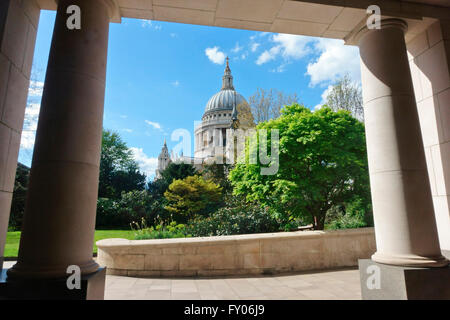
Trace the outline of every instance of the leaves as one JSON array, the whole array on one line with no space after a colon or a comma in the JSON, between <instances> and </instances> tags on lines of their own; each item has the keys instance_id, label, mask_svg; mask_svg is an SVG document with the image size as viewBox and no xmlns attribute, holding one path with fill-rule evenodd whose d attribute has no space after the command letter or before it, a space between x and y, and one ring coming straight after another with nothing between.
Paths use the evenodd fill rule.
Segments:
<instances>
[{"instance_id":1,"label":"leaves","mask_svg":"<svg viewBox=\"0 0 450 320\"><path fill-rule=\"evenodd\" d=\"M171 212L183 216L188 219L192 218L196 215L204 215L210 212L218 206L222 197L222 188L214 183L212 180L206 180L202 177L198 175L193 175L180 180L174 180L169 186L164 195L168 203L165 208Z\"/></svg>"},{"instance_id":2,"label":"leaves","mask_svg":"<svg viewBox=\"0 0 450 320\"><path fill-rule=\"evenodd\" d=\"M317 228L323 228L326 213L333 205L349 201L356 193L360 193L364 199L369 199L368 192L368 173L364 132L363 124L351 116L349 112L342 110L335 112L328 108L323 108L313 113L307 108L298 104L293 104L282 109L280 118L260 123L257 128L269 130L278 128L280 135L280 166L278 172L271 176L264 176L260 174L262 165L245 163L237 165L230 175L235 194L245 195L248 200L255 200L270 208L275 212L281 212L293 217L301 218L307 223L315 223ZM268 139L268 150L270 150L270 139Z\"/></svg>"},{"instance_id":3,"label":"leaves","mask_svg":"<svg viewBox=\"0 0 450 320\"><path fill-rule=\"evenodd\" d=\"M133 159L132 152L121 138L118 133L107 130L103 130L102 137L102 148L100 162L99 189L99 197L119 199L123 191L127 192L134 190L143 190L145 187L146 175L140 172L137 162Z\"/></svg>"}]
</instances>

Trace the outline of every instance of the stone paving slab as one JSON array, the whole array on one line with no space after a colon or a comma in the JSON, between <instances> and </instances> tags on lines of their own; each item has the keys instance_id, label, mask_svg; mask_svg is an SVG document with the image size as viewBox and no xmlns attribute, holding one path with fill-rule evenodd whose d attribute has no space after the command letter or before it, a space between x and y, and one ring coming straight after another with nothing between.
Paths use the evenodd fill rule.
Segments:
<instances>
[{"instance_id":1,"label":"stone paving slab","mask_svg":"<svg viewBox=\"0 0 450 320\"><path fill-rule=\"evenodd\" d=\"M201 278L173 278L169 279L153 278L136 278L108 275L106 281L105 300L132 300L136 299L169 300L185 299L190 300L239 300L243 299L258 300L278 300L282 299L291 300L361 300L361 295L359 277L359 271L355 269L338 270L269 276L245 277Z\"/></svg>"},{"instance_id":2,"label":"stone paving slab","mask_svg":"<svg viewBox=\"0 0 450 320\"><path fill-rule=\"evenodd\" d=\"M357 268L348 269L332 270L317 272L309 272L271 276L239 277L205 278L141 278L110 275L106 276L105 300L239 300L243 299L260 300L361 300L359 273ZM5 262L4 267L9 268L16 262Z\"/></svg>"}]
</instances>

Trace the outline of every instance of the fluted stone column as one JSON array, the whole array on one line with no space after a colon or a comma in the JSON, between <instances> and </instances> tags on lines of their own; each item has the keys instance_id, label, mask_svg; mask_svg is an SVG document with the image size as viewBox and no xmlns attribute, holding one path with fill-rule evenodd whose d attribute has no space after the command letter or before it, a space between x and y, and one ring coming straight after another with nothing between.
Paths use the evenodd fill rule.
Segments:
<instances>
[{"instance_id":1,"label":"fluted stone column","mask_svg":"<svg viewBox=\"0 0 450 320\"><path fill-rule=\"evenodd\" d=\"M66 272L68 265L78 265L83 275L97 271L98 265L92 260L101 144L109 24L110 16L109 0L59 0L42 101L34 151L22 234L17 264L7 273L10 278L54 278L67 276ZM66 20L70 15L66 11L69 5L78 5L81 9L81 30L69 30L66 25Z\"/></svg>"},{"instance_id":2,"label":"fluted stone column","mask_svg":"<svg viewBox=\"0 0 450 320\"><path fill-rule=\"evenodd\" d=\"M360 49L364 106L369 167L377 248L377 252L372 257L373 261L390 265L433 267L445 266L449 263L441 254L439 244L421 134L419 121L403 33L407 27L405 22L395 19L381 21L381 30L363 28L355 37Z\"/></svg>"}]
</instances>

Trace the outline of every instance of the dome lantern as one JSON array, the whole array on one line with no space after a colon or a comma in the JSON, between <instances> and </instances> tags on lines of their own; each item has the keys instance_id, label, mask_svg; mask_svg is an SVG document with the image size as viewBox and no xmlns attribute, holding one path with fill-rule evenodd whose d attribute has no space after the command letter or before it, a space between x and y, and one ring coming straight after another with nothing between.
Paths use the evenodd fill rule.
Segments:
<instances>
[{"instance_id":1,"label":"dome lantern","mask_svg":"<svg viewBox=\"0 0 450 320\"><path fill-rule=\"evenodd\" d=\"M231 70L229 66L229 59L227 56L226 61L226 66L222 80L222 87L220 91L211 97L206 105L205 111L205 115L211 112L220 111L232 111L234 107L238 105L244 103L248 103L242 95L235 91L233 83L233 77L231 74Z\"/></svg>"},{"instance_id":2,"label":"dome lantern","mask_svg":"<svg viewBox=\"0 0 450 320\"><path fill-rule=\"evenodd\" d=\"M231 74L231 70L229 66L229 57L227 57L226 60L226 66L222 80L223 80L221 90L234 90L233 83L233 78Z\"/></svg>"}]
</instances>

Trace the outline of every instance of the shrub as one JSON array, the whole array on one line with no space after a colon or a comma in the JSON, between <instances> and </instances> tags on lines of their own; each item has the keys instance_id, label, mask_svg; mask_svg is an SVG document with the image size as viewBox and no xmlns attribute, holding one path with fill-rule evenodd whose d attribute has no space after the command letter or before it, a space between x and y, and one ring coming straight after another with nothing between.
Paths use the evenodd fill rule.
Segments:
<instances>
[{"instance_id":1,"label":"shrub","mask_svg":"<svg viewBox=\"0 0 450 320\"><path fill-rule=\"evenodd\" d=\"M206 216L220 205L222 197L222 188L217 185L211 180L206 180L202 177L197 175L193 175L180 180L175 180L169 185L168 189L164 194L168 204L165 208L174 215L172 219L179 222L183 222L193 218L198 215Z\"/></svg>"},{"instance_id":2,"label":"shrub","mask_svg":"<svg viewBox=\"0 0 450 320\"><path fill-rule=\"evenodd\" d=\"M181 224L177 224L176 222L172 222L168 225L158 225L154 227L148 227L146 222L144 218L142 218L140 223L135 222L131 223L131 228L136 231L135 234L135 240L156 239L181 238L187 237L191 236L187 234L185 225Z\"/></svg>"},{"instance_id":3,"label":"shrub","mask_svg":"<svg viewBox=\"0 0 450 320\"><path fill-rule=\"evenodd\" d=\"M120 228L128 228L129 222L130 220L128 216L122 212L118 212L118 201L112 199L104 198L99 198L97 201L96 227L101 229Z\"/></svg>"},{"instance_id":4,"label":"shrub","mask_svg":"<svg viewBox=\"0 0 450 320\"><path fill-rule=\"evenodd\" d=\"M262 209L259 205L251 203L247 203L240 198L235 197L228 201L227 206L219 209L209 217L205 218L198 218L191 220L187 226L187 232L195 237L202 236L214 236L240 234L263 233L280 231L282 224L270 215L267 209Z\"/></svg>"},{"instance_id":5,"label":"shrub","mask_svg":"<svg viewBox=\"0 0 450 320\"><path fill-rule=\"evenodd\" d=\"M329 224L327 225L327 229L343 229L358 228L367 227L366 223L361 217L357 215L344 214L339 216Z\"/></svg>"},{"instance_id":6,"label":"shrub","mask_svg":"<svg viewBox=\"0 0 450 320\"><path fill-rule=\"evenodd\" d=\"M146 190L141 191L135 190L136 191L124 192L121 194L121 198L117 200L105 198L99 198L97 202L97 209L96 228L101 228L105 229L116 228L128 229L131 222L138 221L142 218L145 218L149 221L153 222L156 218L148 213L152 211L152 205L151 200Z\"/></svg>"},{"instance_id":7,"label":"shrub","mask_svg":"<svg viewBox=\"0 0 450 320\"><path fill-rule=\"evenodd\" d=\"M338 206L333 207L330 211L327 218L327 229L343 229L356 228L369 227L373 226L373 218L372 213L371 204L360 198L356 197L357 198L353 201L344 205Z\"/></svg>"}]
</instances>

